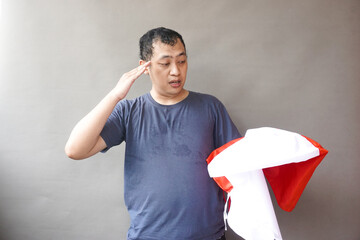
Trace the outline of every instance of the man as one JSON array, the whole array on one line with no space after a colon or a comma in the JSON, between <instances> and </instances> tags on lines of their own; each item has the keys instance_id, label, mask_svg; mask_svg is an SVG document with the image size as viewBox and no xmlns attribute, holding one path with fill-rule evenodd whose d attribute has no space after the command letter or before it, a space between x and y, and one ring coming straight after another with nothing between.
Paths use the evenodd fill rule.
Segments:
<instances>
[{"instance_id":1,"label":"man","mask_svg":"<svg viewBox=\"0 0 360 240\"><path fill-rule=\"evenodd\" d=\"M162 28L155 28L143 35L140 40L140 66L123 75L113 90L86 116L74 128L64 150L71 159L84 159L126 141L125 164L125 202L131 218L131 225L128 232L128 239L151 240L209 240L224 239L224 228L223 215L224 205L223 192L208 175L206 158L214 149L240 136L224 107L215 97L189 91L184 88L188 65L185 45L181 35L173 30ZM124 100L134 81L142 74L149 75L152 82L151 92L132 100Z\"/></svg>"}]
</instances>

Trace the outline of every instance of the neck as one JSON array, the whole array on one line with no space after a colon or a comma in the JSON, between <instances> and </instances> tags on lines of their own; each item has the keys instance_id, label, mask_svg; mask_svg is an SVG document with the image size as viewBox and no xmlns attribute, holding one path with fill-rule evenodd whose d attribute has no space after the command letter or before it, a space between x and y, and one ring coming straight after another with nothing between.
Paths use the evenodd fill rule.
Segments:
<instances>
[{"instance_id":1,"label":"neck","mask_svg":"<svg viewBox=\"0 0 360 240\"><path fill-rule=\"evenodd\" d=\"M155 91L152 89L150 92L151 95L154 100L160 104L165 105L173 105L185 99L189 94L189 92L188 91L184 89L178 94L174 96L172 95L166 96L159 94Z\"/></svg>"}]
</instances>

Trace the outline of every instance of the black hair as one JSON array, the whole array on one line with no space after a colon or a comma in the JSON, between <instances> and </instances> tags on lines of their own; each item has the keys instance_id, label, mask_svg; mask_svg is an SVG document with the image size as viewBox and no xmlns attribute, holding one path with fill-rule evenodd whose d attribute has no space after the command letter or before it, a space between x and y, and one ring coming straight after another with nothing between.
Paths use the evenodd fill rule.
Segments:
<instances>
[{"instance_id":1,"label":"black hair","mask_svg":"<svg viewBox=\"0 0 360 240\"><path fill-rule=\"evenodd\" d=\"M180 40L184 47L185 49L185 44L181 35L177 32L173 30L162 27L161 27L150 30L141 37L139 41L140 53L140 59L142 60L149 61L151 58L153 54L153 43L154 43L159 40L163 43L166 44L173 46L177 43L178 39Z\"/></svg>"}]
</instances>

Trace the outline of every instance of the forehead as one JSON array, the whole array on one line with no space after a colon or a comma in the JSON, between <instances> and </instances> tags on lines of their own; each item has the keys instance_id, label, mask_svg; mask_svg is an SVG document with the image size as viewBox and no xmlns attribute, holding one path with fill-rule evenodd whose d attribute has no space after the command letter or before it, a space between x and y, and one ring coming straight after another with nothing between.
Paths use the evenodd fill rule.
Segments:
<instances>
[{"instance_id":1,"label":"forehead","mask_svg":"<svg viewBox=\"0 0 360 240\"><path fill-rule=\"evenodd\" d=\"M181 56L186 56L186 52L184 46L179 39L174 46L172 46L168 44L162 43L161 41L157 41L153 43L153 54L152 59L156 60L164 58L175 58Z\"/></svg>"}]
</instances>

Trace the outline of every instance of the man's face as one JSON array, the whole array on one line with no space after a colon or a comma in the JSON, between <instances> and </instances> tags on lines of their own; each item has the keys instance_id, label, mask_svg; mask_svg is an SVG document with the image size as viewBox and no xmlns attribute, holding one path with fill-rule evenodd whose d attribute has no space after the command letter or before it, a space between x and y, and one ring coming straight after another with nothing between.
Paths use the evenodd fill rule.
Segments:
<instances>
[{"instance_id":1,"label":"man's face","mask_svg":"<svg viewBox=\"0 0 360 240\"><path fill-rule=\"evenodd\" d=\"M183 88L186 80L187 68L187 57L185 49L183 45L179 39L176 44L173 46L158 41L153 44L153 55L151 59L151 64L149 68L148 73L152 81L152 88L151 92L157 97L164 99L174 99L181 98L187 91Z\"/></svg>"}]
</instances>

